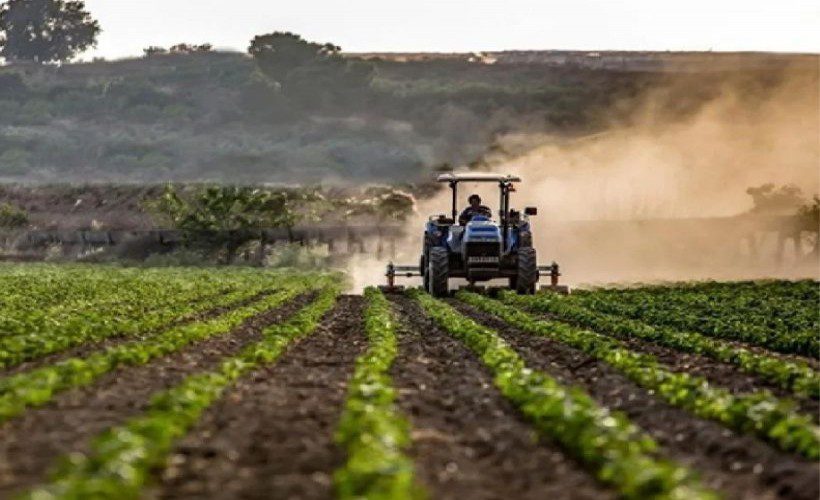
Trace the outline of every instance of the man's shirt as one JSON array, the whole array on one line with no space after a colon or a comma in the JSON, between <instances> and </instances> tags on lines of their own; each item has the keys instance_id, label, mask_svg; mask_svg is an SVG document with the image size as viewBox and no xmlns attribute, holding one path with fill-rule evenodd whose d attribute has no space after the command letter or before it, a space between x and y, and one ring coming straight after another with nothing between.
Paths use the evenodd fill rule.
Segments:
<instances>
[{"instance_id":1,"label":"man's shirt","mask_svg":"<svg viewBox=\"0 0 820 500\"><path fill-rule=\"evenodd\" d=\"M477 215L481 215L490 218L492 217L492 212L490 208L486 206L481 205L475 209L471 206L467 207L461 214L459 217L459 225L466 225L473 217Z\"/></svg>"}]
</instances>

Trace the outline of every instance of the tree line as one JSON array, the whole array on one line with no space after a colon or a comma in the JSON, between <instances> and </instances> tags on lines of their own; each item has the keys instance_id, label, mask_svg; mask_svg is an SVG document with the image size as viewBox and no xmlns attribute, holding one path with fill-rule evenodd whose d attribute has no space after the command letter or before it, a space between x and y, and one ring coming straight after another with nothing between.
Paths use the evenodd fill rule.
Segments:
<instances>
[{"instance_id":1,"label":"tree line","mask_svg":"<svg viewBox=\"0 0 820 500\"><path fill-rule=\"evenodd\" d=\"M254 58L259 71L246 86L245 93L250 109L256 109L261 116L274 114L278 117L287 116L289 109L332 108L337 101L348 105L361 99L373 80L375 69L373 63L343 58L340 47L331 43L310 42L291 32L275 32L255 37L251 42L247 52ZM99 23L86 8L84 1L45 0L10 0L0 3L0 56L8 62L25 62L43 64L68 62L89 48L95 47L102 29ZM169 48L150 46L144 52L146 57L167 54L187 54L212 51L212 45L180 43Z\"/></svg>"}]
</instances>

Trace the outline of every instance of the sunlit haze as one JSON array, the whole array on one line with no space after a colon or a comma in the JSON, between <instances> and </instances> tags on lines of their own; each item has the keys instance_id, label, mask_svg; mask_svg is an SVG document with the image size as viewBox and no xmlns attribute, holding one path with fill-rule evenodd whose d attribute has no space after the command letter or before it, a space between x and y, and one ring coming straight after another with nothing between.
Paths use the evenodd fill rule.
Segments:
<instances>
[{"instance_id":1,"label":"sunlit haze","mask_svg":"<svg viewBox=\"0 0 820 500\"><path fill-rule=\"evenodd\" d=\"M729 0L719 1L660 2L651 0L618 1L582 0L555 2L541 0L473 1L434 0L399 1L357 0L345 2L323 0L303 2L272 2L268 0L234 0L230 2L214 0L87 0L86 5L104 28L97 48L85 56L115 58L138 55L149 45L168 46L179 42L196 43L208 42L221 49L245 50L253 35L275 31L294 31L311 40L334 43L352 52L460 52L517 49L566 49L655 50L820 52L820 3L808 0L770 1Z\"/></svg>"}]
</instances>

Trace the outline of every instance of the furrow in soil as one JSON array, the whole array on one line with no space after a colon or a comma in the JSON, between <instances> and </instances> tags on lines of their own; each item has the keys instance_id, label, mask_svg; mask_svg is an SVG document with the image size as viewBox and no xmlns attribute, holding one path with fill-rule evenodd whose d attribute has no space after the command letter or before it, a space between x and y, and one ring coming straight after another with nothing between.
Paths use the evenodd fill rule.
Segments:
<instances>
[{"instance_id":1,"label":"furrow in soil","mask_svg":"<svg viewBox=\"0 0 820 500\"><path fill-rule=\"evenodd\" d=\"M450 300L451 304L461 312L481 323L498 331L525 360L530 367L544 371L568 384L582 387L602 405L623 413L660 443L662 454L698 470L706 485L722 492L727 498L748 499L781 498L816 500L819 494L820 473L816 464L794 455L782 452L751 436L738 434L714 422L701 419L681 409L671 406L635 384L608 365L564 344L521 331L496 318L457 301Z\"/></svg>"},{"instance_id":2,"label":"furrow in soil","mask_svg":"<svg viewBox=\"0 0 820 500\"><path fill-rule=\"evenodd\" d=\"M411 299L395 297L394 303L407 327L401 334L399 354L392 371L395 385L399 391L398 404L413 425L413 444L411 453L415 460L418 476L435 498L450 499L544 499L612 498L613 494L598 484L595 478L551 444L539 441L533 429L495 387L490 374L468 348L437 327Z\"/></svg>"},{"instance_id":3,"label":"furrow in soil","mask_svg":"<svg viewBox=\"0 0 820 500\"><path fill-rule=\"evenodd\" d=\"M89 386L73 389L60 394L50 403L40 408L31 409L19 417L0 426L0 498L4 498L47 479L47 473L55 464L55 459L68 453L87 451L90 438L111 427L119 424L145 410L152 394L176 385L187 375L216 368L221 360L237 353L245 346L261 338L261 328L289 317L310 300L311 296L303 295L285 306L256 316L230 333L201 341L169 356L154 360L145 365L125 368L108 373Z\"/></svg>"},{"instance_id":4,"label":"furrow in soil","mask_svg":"<svg viewBox=\"0 0 820 500\"><path fill-rule=\"evenodd\" d=\"M792 393L758 376L741 371L739 367L733 364L719 361L702 355L684 352L650 342L635 339L621 340L630 350L654 356L673 371L703 377L716 386L726 388L734 394L750 393L757 390L766 389L779 397L793 399L804 414L811 416L816 420L820 417L820 401L809 397L799 398ZM544 315L544 317L554 321L563 321L569 324L573 323L551 315Z\"/></svg>"},{"instance_id":5,"label":"furrow in soil","mask_svg":"<svg viewBox=\"0 0 820 500\"><path fill-rule=\"evenodd\" d=\"M197 426L175 448L168 466L157 480L152 496L163 498L293 498L308 499L333 497L332 474L345 460L344 452L332 441L345 400L348 380L352 376L355 360L366 348L362 319L364 302L362 297L341 297L339 303L312 335L296 343L273 364L244 377L204 414Z\"/></svg>"}]
</instances>

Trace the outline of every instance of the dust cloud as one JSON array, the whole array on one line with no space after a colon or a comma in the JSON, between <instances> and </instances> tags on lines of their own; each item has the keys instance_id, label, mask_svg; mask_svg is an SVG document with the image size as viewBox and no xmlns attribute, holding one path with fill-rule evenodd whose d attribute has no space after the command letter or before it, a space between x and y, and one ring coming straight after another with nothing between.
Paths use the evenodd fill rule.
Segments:
<instances>
[{"instance_id":1,"label":"dust cloud","mask_svg":"<svg viewBox=\"0 0 820 500\"><path fill-rule=\"evenodd\" d=\"M817 193L820 182L820 113L816 75L796 72L782 76L782 81L772 89L744 90L741 82L728 81L721 86L716 96L685 117L672 114L668 100L680 95L679 91L651 91L627 124L613 124L607 132L576 139L528 138L537 144L532 150L519 157L497 162L494 170L519 174L527 179L520 189L522 201L538 201L550 217L566 220L594 220L731 216L752 208L745 188L769 182L798 185L807 194Z\"/></svg>"},{"instance_id":2,"label":"dust cloud","mask_svg":"<svg viewBox=\"0 0 820 500\"><path fill-rule=\"evenodd\" d=\"M766 76L764 83L753 79L727 76L707 90L698 87L696 78L670 83L650 91L631 104L635 110L626 119L608 124L603 132L579 138L547 134L511 135L498 138L498 147L484 161L492 171L521 175L524 181L514 195L513 207L537 206L540 214L534 218L534 233L541 263L559 262L570 285L662 280L820 277L820 265L813 249L818 233L802 232L799 248L793 239L781 244L775 226L732 218L753 208L745 189L767 183L798 185L808 200L820 190L820 113L817 70L803 68ZM449 189L419 203L418 218L408 223L408 241L401 245L397 261L412 264L418 261L422 223L429 214L450 213ZM497 190L492 186L464 185L458 199L462 205L469 193L478 192L493 209L497 208ZM372 269L372 265L359 265L358 269Z\"/></svg>"}]
</instances>

